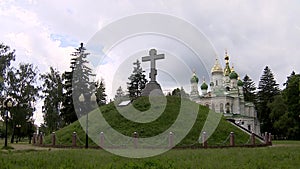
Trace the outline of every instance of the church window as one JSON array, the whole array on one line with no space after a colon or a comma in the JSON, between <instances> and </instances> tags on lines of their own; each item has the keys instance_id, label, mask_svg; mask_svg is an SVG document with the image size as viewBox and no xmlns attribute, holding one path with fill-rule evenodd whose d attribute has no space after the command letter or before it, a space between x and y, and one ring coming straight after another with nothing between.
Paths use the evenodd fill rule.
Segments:
<instances>
[{"instance_id":1,"label":"church window","mask_svg":"<svg viewBox=\"0 0 300 169\"><path fill-rule=\"evenodd\" d=\"M220 112L223 113L224 113L224 107L223 103L220 103Z\"/></svg>"},{"instance_id":2,"label":"church window","mask_svg":"<svg viewBox=\"0 0 300 169\"><path fill-rule=\"evenodd\" d=\"M216 79L216 86L218 86L218 81Z\"/></svg>"},{"instance_id":3,"label":"church window","mask_svg":"<svg viewBox=\"0 0 300 169\"><path fill-rule=\"evenodd\" d=\"M248 125L248 130L251 131L251 125Z\"/></svg>"},{"instance_id":4,"label":"church window","mask_svg":"<svg viewBox=\"0 0 300 169\"><path fill-rule=\"evenodd\" d=\"M226 113L230 113L230 104L228 103L226 103Z\"/></svg>"},{"instance_id":5,"label":"church window","mask_svg":"<svg viewBox=\"0 0 300 169\"><path fill-rule=\"evenodd\" d=\"M226 89L228 91L230 91L230 87L227 86Z\"/></svg>"},{"instance_id":6,"label":"church window","mask_svg":"<svg viewBox=\"0 0 300 169\"><path fill-rule=\"evenodd\" d=\"M215 105L216 104L212 103L212 110L215 111Z\"/></svg>"}]
</instances>

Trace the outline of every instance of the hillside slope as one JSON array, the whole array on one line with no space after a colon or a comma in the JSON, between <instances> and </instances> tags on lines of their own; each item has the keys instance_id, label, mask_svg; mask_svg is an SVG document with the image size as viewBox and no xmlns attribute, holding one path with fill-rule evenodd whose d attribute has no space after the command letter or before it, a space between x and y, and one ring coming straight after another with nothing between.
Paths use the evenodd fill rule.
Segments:
<instances>
[{"instance_id":1,"label":"hillside slope","mask_svg":"<svg viewBox=\"0 0 300 169\"><path fill-rule=\"evenodd\" d=\"M141 123L133 122L125 118L120 114L116 108L113 103L111 103L100 108L102 115L112 128L121 133L128 136L132 136L132 132L137 132L141 138L145 138L157 135L168 129L176 120L178 116L180 108L181 100L179 97L167 97L167 103L166 107L161 115L155 120L148 123ZM234 132L237 145L249 143L249 135L248 135L226 121L224 117L222 117L216 129L212 135L208 140L208 144L213 146L220 145L229 145L229 141L228 137L230 132ZM199 106L198 114L195 122L193 126L187 135L177 146L184 146L199 145L198 141L202 128L204 125L207 118L209 112L208 108L190 101L185 100L189 105L191 107ZM85 137L85 133L78 120L70 125L63 128L56 132L57 140L57 144L67 145L71 145L72 141L71 135L75 131L79 140L77 143L79 145L84 145ZM97 111L93 111L89 113L89 132L95 132L100 133L101 124L97 123L97 117L99 116ZM139 110L144 111L148 110L151 106L147 97L141 97L132 103L135 108ZM45 141L46 144L50 144L50 136L46 136ZM89 145L96 146L96 145L90 138ZM83 116L81 120L85 121L85 116ZM210 115L217 115L217 112Z\"/></svg>"}]
</instances>

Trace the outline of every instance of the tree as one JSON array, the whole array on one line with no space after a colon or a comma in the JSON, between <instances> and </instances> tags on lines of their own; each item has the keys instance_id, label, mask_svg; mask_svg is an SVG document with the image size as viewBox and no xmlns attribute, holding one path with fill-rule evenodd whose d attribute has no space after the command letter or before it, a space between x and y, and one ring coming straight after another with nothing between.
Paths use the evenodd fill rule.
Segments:
<instances>
[{"instance_id":1,"label":"tree","mask_svg":"<svg viewBox=\"0 0 300 169\"><path fill-rule=\"evenodd\" d=\"M48 132L50 133L57 130L62 127L63 127L63 122L60 116L60 111L61 105L63 98L63 90L62 75L56 70L52 67L50 67L50 72L41 75L40 79L44 82L42 86L43 86L44 101L44 105L42 108L42 112L44 113L43 118L44 116L44 126L48 128Z\"/></svg>"},{"instance_id":2,"label":"tree","mask_svg":"<svg viewBox=\"0 0 300 169\"><path fill-rule=\"evenodd\" d=\"M266 66L260 79L258 89L256 105L258 114L258 119L260 120L261 124L261 131L264 132L270 132L274 133L273 128L273 121L270 120L269 116L271 112L270 108L267 105L268 103L273 102L275 96L279 94L280 94L280 89L279 91L278 85L275 80L274 77L273 73L271 71L268 66Z\"/></svg>"},{"instance_id":3,"label":"tree","mask_svg":"<svg viewBox=\"0 0 300 169\"><path fill-rule=\"evenodd\" d=\"M176 96L180 97L181 95L181 90L178 88L174 89L172 92L172 96Z\"/></svg>"},{"instance_id":4,"label":"tree","mask_svg":"<svg viewBox=\"0 0 300 169\"><path fill-rule=\"evenodd\" d=\"M118 104L125 100L127 100L125 93L120 85L116 92L116 94L114 98L114 102Z\"/></svg>"},{"instance_id":5,"label":"tree","mask_svg":"<svg viewBox=\"0 0 300 169\"><path fill-rule=\"evenodd\" d=\"M185 92L184 88L182 87L181 86L180 93L181 97L184 98L189 98L189 94Z\"/></svg>"},{"instance_id":6,"label":"tree","mask_svg":"<svg viewBox=\"0 0 300 169\"><path fill-rule=\"evenodd\" d=\"M1 92L4 88L4 83L6 76L6 71L9 66L10 66L11 62L15 60L15 50L13 50L11 51L9 46L7 46L2 43L0 43L0 90ZM1 93L2 95L2 92Z\"/></svg>"},{"instance_id":7,"label":"tree","mask_svg":"<svg viewBox=\"0 0 300 169\"><path fill-rule=\"evenodd\" d=\"M17 103L11 110L10 126L11 126L13 130L12 133L12 137L11 141L13 142L17 129L16 126L22 126L18 130L19 135L27 135L32 134L32 125L28 125L32 118L35 109L34 105L35 101L39 98L39 93L40 87L36 85L37 75L37 68L30 64L20 64L18 69L16 68L12 68L8 71L7 84L7 95L11 96Z\"/></svg>"},{"instance_id":8,"label":"tree","mask_svg":"<svg viewBox=\"0 0 300 169\"><path fill-rule=\"evenodd\" d=\"M114 100L119 100L117 99L121 98L125 96L125 94L121 86L119 86L118 90L117 88L116 94L114 98Z\"/></svg>"},{"instance_id":9,"label":"tree","mask_svg":"<svg viewBox=\"0 0 300 169\"><path fill-rule=\"evenodd\" d=\"M71 59L71 67L70 65L71 70L70 72L66 72L63 74L64 82L64 92L63 96L64 96L62 105L63 107L61 111L61 115L65 122L69 124L77 120L78 119L77 115L80 117L89 111L88 107L89 103L88 102L93 90L95 89L95 83L90 81L90 77L95 76L92 72L91 68L88 67L88 60L86 59L89 54L90 53L86 53L86 49L83 45L83 43L81 43L79 48L76 48L74 53L71 54L74 58ZM85 97L86 107L82 107L83 112L75 112L74 104L79 104L79 97L82 93Z\"/></svg>"},{"instance_id":10,"label":"tree","mask_svg":"<svg viewBox=\"0 0 300 169\"><path fill-rule=\"evenodd\" d=\"M269 116L270 119L273 123L273 127L274 129L272 134L276 136L276 138L282 138L287 135L285 135L285 134L288 128L288 124L285 122L288 122L284 116L287 112L287 106L284 100L282 95L281 94L275 96L273 102L268 103L268 108L270 108L271 112Z\"/></svg>"},{"instance_id":11,"label":"tree","mask_svg":"<svg viewBox=\"0 0 300 169\"><path fill-rule=\"evenodd\" d=\"M77 116L76 115L74 106L73 102L72 93L73 90L72 85L72 79L73 75L72 71L70 72L66 72L68 71L64 72L62 76L63 82L63 95L62 102L61 115L60 113L61 118L64 122L67 125L77 120Z\"/></svg>"},{"instance_id":12,"label":"tree","mask_svg":"<svg viewBox=\"0 0 300 169\"><path fill-rule=\"evenodd\" d=\"M289 127L286 132L286 136L290 139L300 139L300 102L299 104L300 96L300 92L299 88L300 84L300 74L295 74L295 72L291 72L293 73L287 78L287 82L284 85L287 87L283 90L282 94L284 99L287 106L286 118L289 123L287 124Z\"/></svg>"},{"instance_id":13,"label":"tree","mask_svg":"<svg viewBox=\"0 0 300 169\"><path fill-rule=\"evenodd\" d=\"M256 97L255 92L256 89L254 81L247 75L245 75L245 77L243 79L243 86L244 100L250 102L255 102Z\"/></svg>"},{"instance_id":14,"label":"tree","mask_svg":"<svg viewBox=\"0 0 300 169\"><path fill-rule=\"evenodd\" d=\"M98 105L100 106L105 105L107 100L106 99L107 96L105 92L105 87L103 79L101 79L101 81L96 83L96 100Z\"/></svg>"},{"instance_id":15,"label":"tree","mask_svg":"<svg viewBox=\"0 0 300 169\"><path fill-rule=\"evenodd\" d=\"M137 61L132 64L137 66L135 68L134 66L133 74L128 78L130 81L130 82L126 84L129 86L127 86L129 93L129 97L133 100L140 96L141 96L142 90L144 89L147 82L147 79L146 79L144 74L142 74L146 71L143 71L141 65L140 67L140 62L139 60L135 60Z\"/></svg>"},{"instance_id":16,"label":"tree","mask_svg":"<svg viewBox=\"0 0 300 169\"><path fill-rule=\"evenodd\" d=\"M169 96L172 96L170 95L184 98L189 98L189 96L185 91L183 87L179 88L181 89L177 88L172 91L172 93L168 93Z\"/></svg>"}]
</instances>

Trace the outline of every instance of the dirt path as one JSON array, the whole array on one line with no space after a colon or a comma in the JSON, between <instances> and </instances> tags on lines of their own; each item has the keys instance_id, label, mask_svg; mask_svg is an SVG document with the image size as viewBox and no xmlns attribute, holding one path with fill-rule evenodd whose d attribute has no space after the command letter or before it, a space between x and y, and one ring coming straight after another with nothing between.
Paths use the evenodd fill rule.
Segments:
<instances>
[{"instance_id":1,"label":"dirt path","mask_svg":"<svg viewBox=\"0 0 300 169\"><path fill-rule=\"evenodd\" d=\"M11 145L14 149L12 150L47 150L50 148L42 147L34 146L30 144L19 143L21 144L15 143L17 144L10 144L10 147Z\"/></svg>"}]
</instances>

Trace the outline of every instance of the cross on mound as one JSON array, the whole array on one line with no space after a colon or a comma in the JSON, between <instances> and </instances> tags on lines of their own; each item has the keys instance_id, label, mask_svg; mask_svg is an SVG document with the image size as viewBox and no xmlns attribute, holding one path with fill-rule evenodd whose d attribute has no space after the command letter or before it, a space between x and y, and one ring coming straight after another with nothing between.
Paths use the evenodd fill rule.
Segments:
<instances>
[{"instance_id":1,"label":"cross on mound","mask_svg":"<svg viewBox=\"0 0 300 169\"><path fill-rule=\"evenodd\" d=\"M150 82L146 84L146 86L142 92L142 96L149 96L151 92L151 91L155 90L155 95L163 95L163 93L159 84L157 83L156 78L157 73L156 66L156 60L165 59L164 54L158 54L157 56L157 51L155 49L151 49L149 52L149 56L142 57L142 62L145 62L150 61L150 68L151 66L149 77L150 75ZM154 89L158 89L156 90Z\"/></svg>"}]
</instances>

